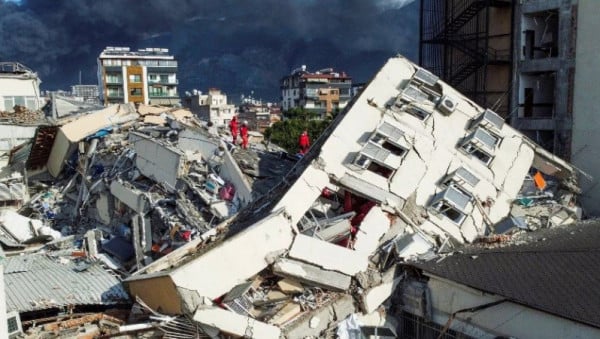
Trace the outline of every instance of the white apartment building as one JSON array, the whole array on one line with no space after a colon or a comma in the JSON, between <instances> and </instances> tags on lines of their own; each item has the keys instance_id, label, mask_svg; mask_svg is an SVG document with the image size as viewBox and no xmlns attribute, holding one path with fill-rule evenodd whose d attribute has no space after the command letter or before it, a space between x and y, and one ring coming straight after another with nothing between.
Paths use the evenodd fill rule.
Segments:
<instances>
[{"instance_id":1,"label":"white apartment building","mask_svg":"<svg viewBox=\"0 0 600 339\"><path fill-rule=\"evenodd\" d=\"M200 119L204 121L211 122L217 126L226 126L236 113L236 107L232 104L228 104L227 95L217 88L210 88L207 94L202 94L202 92L194 90L194 92L184 98L184 106L188 108Z\"/></svg>"},{"instance_id":2,"label":"white apartment building","mask_svg":"<svg viewBox=\"0 0 600 339\"><path fill-rule=\"evenodd\" d=\"M40 109L42 105L40 99L40 85L41 81L37 74L22 64L14 62L2 62L0 65L0 111L13 112L15 105L23 106L31 110L36 110Z\"/></svg>"},{"instance_id":3,"label":"white apartment building","mask_svg":"<svg viewBox=\"0 0 600 339\"><path fill-rule=\"evenodd\" d=\"M147 48L132 52L129 47L108 47L103 50L98 59L98 78L101 99L105 105L117 103L142 103L148 105L159 105L172 106L181 104L177 89L178 81L177 76L178 64L173 55L169 55L169 50L160 48Z\"/></svg>"}]
</instances>

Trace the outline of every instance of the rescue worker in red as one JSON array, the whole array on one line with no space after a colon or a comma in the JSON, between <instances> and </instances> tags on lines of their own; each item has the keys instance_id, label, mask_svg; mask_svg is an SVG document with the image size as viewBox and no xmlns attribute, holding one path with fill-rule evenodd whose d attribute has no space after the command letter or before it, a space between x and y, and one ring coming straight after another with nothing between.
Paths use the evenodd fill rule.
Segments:
<instances>
[{"instance_id":1,"label":"rescue worker in red","mask_svg":"<svg viewBox=\"0 0 600 339\"><path fill-rule=\"evenodd\" d=\"M298 141L300 149L300 151L299 153L303 155L306 154L310 146L310 139L308 135L306 128L301 134Z\"/></svg>"},{"instance_id":2,"label":"rescue worker in red","mask_svg":"<svg viewBox=\"0 0 600 339\"><path fill-rule=\"evenodd\" d=\"M237 116L233 116L232 120L230 122L229 126L231 134L232 134L233 142L234 145L237 144L238 127L238 123Z\"/></svg>"},{"instance_id":3,"label":"rescue worker in red","mask_svg":"<svg viewBox=\"0 0 600 339\"><path fill-rule=\"evenodd\" d=\"M244 121L241 127L240 128L240 134L242 141L242 147L243 149L247 149L248 147L248 132L247 121Z\"/></svg>"}]
</instances>

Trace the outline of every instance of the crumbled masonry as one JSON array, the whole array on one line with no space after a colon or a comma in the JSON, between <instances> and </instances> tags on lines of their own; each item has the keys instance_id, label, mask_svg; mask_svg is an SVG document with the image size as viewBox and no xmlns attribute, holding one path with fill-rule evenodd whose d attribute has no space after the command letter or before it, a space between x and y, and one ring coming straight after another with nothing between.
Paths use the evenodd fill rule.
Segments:
<instances>
[{"instance_id":1,"label":"crumbled masonry","mask_svg":"<svg viewBox=\"0 0 600 339\"><path fill-rule=\"evenodd\" d=\"M583 216L578 204L577 169L547 152L507 124L492 110L481 108L430 73L400 56L390 59L363 90L336 118L302 158L291 157L277 147L251 142L249 150L233 144L227 127L215 134L189 110L122 104L42 122L28 141L7 152L0 175L0 241L7 259L3 262L7 296L20 286L15 277L40 274L53 264L71 268L70 279L33 293L29 288L21 299L7 304L7 311L17 313L27 338L46 333L65 334L71 328L84 329L88 333L142 337L161 335L182 338L303 338L350 337L372 326L398 335L397 305L409 273L401 263L449 254L466 245L494 246L515 234L575 223ZM99 279L83 288L93 271Z\"/></svg>"}]
</instances>

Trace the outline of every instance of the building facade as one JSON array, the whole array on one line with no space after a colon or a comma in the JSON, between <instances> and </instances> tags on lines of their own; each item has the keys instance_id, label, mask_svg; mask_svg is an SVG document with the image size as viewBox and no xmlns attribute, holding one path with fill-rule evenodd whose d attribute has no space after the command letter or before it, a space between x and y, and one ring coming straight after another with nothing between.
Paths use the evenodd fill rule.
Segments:
<instances>
[{"instance_id":1,"label":"building facade","mask_svg":"<svg viewBox=\"0 0 600 339\"><path fill-rule=\"evenodd\" d=\"M317 71L313 73L306 70L306 66L304 64L302 67L295 70L289 75L282 78L280 82L281 96L281 107L285 111L295 108L302 108L317 113L322 118L341 110L345 107L352 97L352 79L343 72L339 73L330 68Z\"/></svg>"},{"instance_id":2,"label":"building facade","mask_svg":"<svg viewBox=\"0 0 600 339\"><path fill-rule=\"evenodd\" d=\"M584 178L582 199L586 212L591 215L600 215L600 209L595 202L600 198L600 186L598 182L600 175L600 154L593 145L599 142L596 131L600 125L595 113L597 109L596 98L600 61L596 56L600 40L597 35L599 26L592 18L600 13L600 2L571 0L557 1L534 0L516 1L509 6L503 1L478 1L472 0L456 1L422 0L421 27L421 50L420 63L463 91L469 97L480 104L484 100L483 93L488 97L487 104L492 105L494 100L499 100L497 110L516 128L551 152L570 161L589 175ZM478 45L487 47L482 56L487 62L487 66L469 69L464 65L465 72L457 80L479 78L484 70L489 78L491 69L503 69L502 74L495 73L494 78L508 80L499 92L490 95L490 87L470 90L453 80L453 73L457 66L449 61L447 53L434 52L433 46L441 46L443 42L455 49L459 49L458 37L469 43L468 35L481 36ZM497 48L490 49L501 41L503 47L510 38L511 51L509 64L498 58ZM469 27L481 24L482 20L487 20L488 31L495 34L470 34ZM509 75L504 73L508 66L511 70ZM437 22L432 14L437 12ZM463 32L463 36L457 36L458 32Z\"/></svg>"},{"instance_id":3,"label":"building facade","mask_svg":"<svg viewBox=\"0 0 600 339\"><path fill-rule=\"evenodd\" d=\"M25 107L30 110L36 110L40 109L42 105L40 99L40 85L41 81L37 74L22 64L14 62L2 62L0 65L0 111L13 112L15 106L20 106Z\"/></svg>"},{"instance_id":4,"label":"building facade","mask_svg":"<svg viewBox=\"0 0 600 339\"><path fill-rule=\"evenodd\" d=\"M173 55L169 55L169 49L153 48L140 49L133 53L129 47L107 47L100 55L98 59L98 77L101 101L106 105L117 103L138 103L171 106L181 104L177 89L178 81L177 76L178 64Z\"/></svg>"},{"instance_id":5,"label":"building facade","mask_svg":"<svg viewBox=\"0 0 600 339\"><path fill-rule=\"evenodd\" d=\"M194 92L184 98L184 106L188 108L200 119L209 122L211 122L217 126L226 126L236 113L236 107L232 104L228 104L227 94L216 88L210 88L207 94L202 94L202 92L194 90Z\"/></svg>"}]
</instances>

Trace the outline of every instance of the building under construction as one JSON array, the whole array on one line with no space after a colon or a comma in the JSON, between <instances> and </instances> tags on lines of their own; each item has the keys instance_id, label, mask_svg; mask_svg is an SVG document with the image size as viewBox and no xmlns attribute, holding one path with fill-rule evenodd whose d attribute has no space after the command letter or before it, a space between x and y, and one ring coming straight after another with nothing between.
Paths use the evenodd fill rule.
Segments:
<instances>
[{"instance_id":1,"label":"building under construction","mask_svg":"<svg viewBox=\"0 0 600 339\"><path fill-rule=\"evenodd\" d=\"M511 77L513 6L512 1L502 0L422 0L420 12L421 29L419 63L439 76L447 83L453 86L482 106L490 107L503 116L507 116L510 104Z\"/></svg>"}]
</instances>

